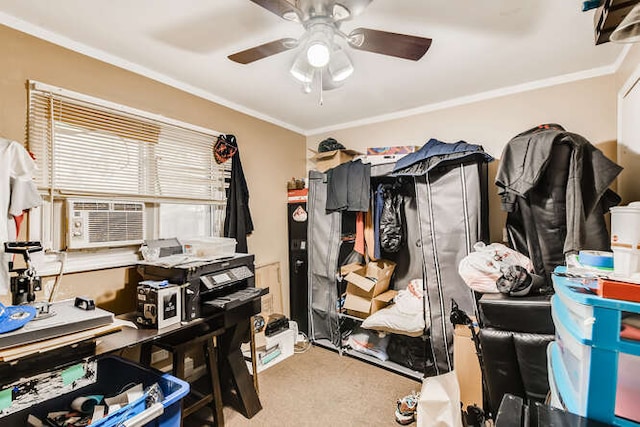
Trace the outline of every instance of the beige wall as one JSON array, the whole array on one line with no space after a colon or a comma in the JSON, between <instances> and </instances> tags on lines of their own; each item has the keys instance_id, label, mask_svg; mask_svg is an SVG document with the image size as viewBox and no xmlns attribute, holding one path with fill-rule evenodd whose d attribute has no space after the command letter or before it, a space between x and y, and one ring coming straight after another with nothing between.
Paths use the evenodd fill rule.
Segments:
<instances>
[{"instance_id":1,"label":"beige wall","mask_svg":"<svg viewBox=\"0 0 640 427\"><path fill-rule=\"evenodd\" d=\"M286 207L286 180L305 175L305 138L301 135L149 79L5 27L0 25L0 55L2 66L0 70L0 136L24 142L27 108L26 81L31 79L169 117L225 133L234 133L237 138L250 193L250 206L255 230L248 240L249 251L255 254L257 265L279 261L284 272L288 271ZM88 294L117 312L133 308L131 286L136 280L132 269L114 269L100 272L66 275L61 284L60 295ZM284 301L288 301L288 275L283 273ZM114 298L121 293L123 298Z\"/></svg>"},{"instance_id":2,"label":"beige wall","mask_svg":"<svg viewBox=\"0 0 640 427\"><path fill-rule=\"evenodd\" d=\"M618 86L618 144L617 148L619 163L628 172L619 178L619 193L623 200L622 204L640 200L640 187L637 181L638 172L632 173L630 171L640 171L640 123L638 119L640 112L640 86L636 83L640 72L640 45L633 44L625 60L616 76L616 82Z\"/></svg>"},{"instance_id":3,"label":"beige wall","mask_svg":"<svg viewBox=\"0 0 640 427\"><path fill-rule=\"evenodd\" d=\"M307 137L308 149L317 149L318 142L331 135L348 148L364 152L367 147L402 145L424 145L431 137L447 142L463 141L480 145L498 160L506 143L517 134L541 123L559 123L569 131L580 134L602 149L609 157L615 160L617 82L615 76L609 75L520 93L379 123L345 129ZM493 183L497 169L498 161L490 165L489 198L491 241L501 241L505 215L500 209L497 188ZM313 167L309 161L308 167Z\"/></svg>"}]
</instances>

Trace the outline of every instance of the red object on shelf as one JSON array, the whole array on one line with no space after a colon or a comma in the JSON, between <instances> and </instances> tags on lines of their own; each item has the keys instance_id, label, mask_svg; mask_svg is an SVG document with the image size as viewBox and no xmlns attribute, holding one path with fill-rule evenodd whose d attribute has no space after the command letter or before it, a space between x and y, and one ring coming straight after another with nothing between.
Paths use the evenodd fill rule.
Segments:
<instances>
[{"instance_id":1,"label":"red object on shelf","mask_svg":"<svg viewBox=\"0 0 640 427\"><path fill-rule=\"evenodd\" d=\"M625 300L623 301L640 302L640 284L631 283L600 278L599 277L598 282L597 294L603 298Z\"/></svg>"},{"instance_id":2,"label":"red object on shelf","mask_svg":"<svg viewBox=\"0 0 640 427\"><path fill-rule=\"evenodd\" d=\"M296 189L288 190L288 202L292 203L293 202L306 202L307 200L308 192L308 188L303 188L305 189Z\"/></svg>"}]
</instances>

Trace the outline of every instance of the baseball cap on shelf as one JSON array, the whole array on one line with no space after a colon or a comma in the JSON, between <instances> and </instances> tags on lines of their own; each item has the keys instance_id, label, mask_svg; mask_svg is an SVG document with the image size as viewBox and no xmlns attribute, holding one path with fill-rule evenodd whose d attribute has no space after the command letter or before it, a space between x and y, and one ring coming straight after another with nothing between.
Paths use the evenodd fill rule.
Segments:
<instances>
[{"instance_id":1,"label":"baseball cap on shelf","mask_svg":"<svg viewBox=\"0 0 640 427\"><path fill-rule=\"evenodd\" d=\"M345 149L345 147L335 139L330 137L320 142L318 148L318 152L325 152L337 150L341 150Z\"/></svg>"},{"instance_id":2,"label":"baseball cap on shelf","mask_svg":"<svg viewBox=\"0 0 640 427\"><path fill-rule=\"evenodd\" d=\"M219 135L217 138L213 148L214 156L216 163L221 164L225 162L229 159L233 157L237 151L237 144L236 137L230 133L226 135Z\"/></svg>"}]
</instances>

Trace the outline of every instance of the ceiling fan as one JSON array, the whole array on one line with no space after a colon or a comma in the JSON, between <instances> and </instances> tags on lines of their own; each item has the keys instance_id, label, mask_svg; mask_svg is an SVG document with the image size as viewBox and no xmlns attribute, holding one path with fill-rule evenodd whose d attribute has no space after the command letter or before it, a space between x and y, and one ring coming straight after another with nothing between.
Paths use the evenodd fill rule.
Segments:
<instances>
[{"instance_id":1,"label":"ceiling fan","mask_svg":"<svg viewBox=\"0 0 640 427\"><path fill-rule=\"evenodd\" d=\"M229 59L237 63L247 64L303 45L290 70L291 74L305 85L305 91L310 91L310 86L316 74L320 73L322 83L325 89L333 88L350 76L354 69L350 60L341 44L355 49L416 61L422 58L431 45L432 39L366 28L357 28L348 34L341 31L340 27L343 22L352 19L359 14L370 4L372 0L295 0L295 4L287 0L249 0L286 20L298 22L305 28L305 33L299 39L289 38L282 38L229 55Z\"/></svg>"}]
</instances>

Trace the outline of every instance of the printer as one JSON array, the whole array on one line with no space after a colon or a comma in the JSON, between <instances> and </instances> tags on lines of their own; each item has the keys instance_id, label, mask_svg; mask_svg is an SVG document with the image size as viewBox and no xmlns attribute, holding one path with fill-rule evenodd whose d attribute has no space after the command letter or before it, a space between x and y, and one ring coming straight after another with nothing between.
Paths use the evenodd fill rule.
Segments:
<instances>
[{"instance_id":1,"label":"printer","mask_svg":"<svg viewBox=\"0 0 640 427\"><path fill-rule=\"evenodd\" d=\"M188 321L215 313L217 311L233 308L235 302L262 294L262 289L255 288L255 278L254 255L250 254L235 254L231 256L215 259L207 259L185 256L181 254L175 254L152 261L139 262L137 269L144 280L167 280L172 284L180 285L182 294L182 321Z\"/></svg>"}]
</instances>

